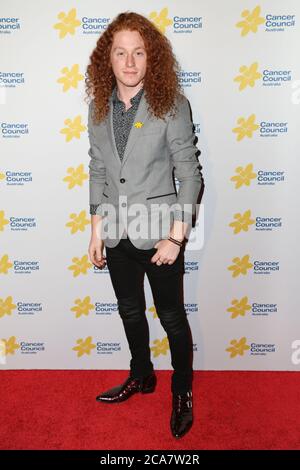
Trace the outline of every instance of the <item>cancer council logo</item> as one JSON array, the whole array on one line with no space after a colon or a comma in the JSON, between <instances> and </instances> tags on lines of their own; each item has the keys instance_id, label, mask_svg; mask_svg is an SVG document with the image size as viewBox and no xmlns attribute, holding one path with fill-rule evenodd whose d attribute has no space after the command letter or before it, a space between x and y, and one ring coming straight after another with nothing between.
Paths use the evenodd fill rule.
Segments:
<instances>
[{"instance_id":1,"label":"cancer council logo","mask_svg":"<svg viewBox=\"0 0 300 470\"><path fill-rule=\"evenodd\" d=\"M257 6L251 11L247 9L243 10L241 14L242 20L236 23L235 26L241 30L241 36L245 36L249 33L251 32L255 33L257 32L260 25L265 23L265 18L261 16L260 17L261 10L261 6Z\"/></svg>"},{"instance_id":2,"label":"cancer council logo","mask_svg":"<svg viewBox=\"0 0 300 470\"><path fill-rule=\"evenodd\" d=\"M152 351L153 355L154 358L159 356L162 355L166 355L168 352L170 348L169 347L169 342L167 336L162 339L163 340L157 339L153 341L153 346L149 348Z\"/></svg>"},{"instance_id":3,"label":"cancer council logo","mask_svg":"<svg viewBox=\"0 0 300 470\"><path fill-rule=\"evenodd\" d=\"M61 134L65 135L65 142L69 142L74 138L80 139L82 132L86 131L87 127L81 123L81 115L77 115L74 119L68 118L65 119L64 124L67 126L63 128L60 131Z\"/></svg>"},{"instance_id":4,"label":"cancer council logo","mask_svg":"<svg viewBox=\"0 0 300 470\"><path fill-rule=\"evenodd\" d=\"M231 313L231 319L234 319L240 317L245 317L246 313L250 311L251 311L252 308L249 302L248 296L245 296L240 299L238 299L234 298L231 302L231 306L227 308L227 312Z\"/></svg>"},{"instance_id":5,"label":"cancer council logo","mask_svg":"<svg viewBox=\"0 0 300 470\"><path fill-rule=\"evenodd\" d=\"M227 267L228 271L232 271L232 277L235 278L241 275L247 275L249 270L253 267L253 265L250 261L250 255L247 254L242 257L236 257L231 260L233 264Z\"/></svg>"},{"instance_id":6,"label":"cancer council logo","mask_svg":"<svg viewBox=\"0 0 300 470\"><path fill-rule=\"evenodd\" d=\"M247 343L247 341L246 337L242 337L240 340L234 339L230 341L230 346L225 350L230 353L230 358L234 358L239 355L239 356L243 356L245 352L246 351L250 349L250 347Z\"/></svg>"},{"instance_id":7,"label":"cancer council logo","mask_svg":"<svg viewBox=\"0 0 300 470\"><path fill-rule=\"evenodd\" d=\"M4 254L1 258L1 254L0 256L0 274L8 274L10 267L11 269L13 265L14 264L9 261L9 258L7 254Z\"/></svg>"},{"instance_id":8,"label":"cancer council logo","mask_svg":"<svg viewBox=\"0 0 300 470\"><path fill-rule=\"evenodd\" d=\"M248 118L242 117L237 118L237 126L232 129L232 132L236 134L236 139L238 142L244 139L245 137L252 138L254 133L260 128L259 137L276 138L284 134L288 133L288 121L270 121L262 120L258 125L255 121L255 114L251 114Z\"/></svg>"},{"instance_id":9,"label":"cancer council logo","mask_svg":"<svg viewBox=\"0 0 300 470\"><path fill-rule=\"evenodd\" d=\"M1 338L3 339L0 342L0 356L14 355L16 351L20 348L20 344L17 343L16 338L15 336L12 336L8 339Z\"/></svg>"},{"instance_id":10,"label":"cancer council logo","mask_svg":"<svg viewBox=\"0 0 300 470\"><path fill-rule=\"evenodd\" d=\"M76 18L76 9L74 8L67 13L63 12L60 12L57 16L57 17L60 21L55 24L54 24L53 28L59 31L59 38L61 39L65 38L68 34L73 35L75 34L77 28L81 25L81 21Z\"/></svg>"},{"instance_id":11,"label":"cancer council logo","mask_svg":"<svg viewBox=\"0 0 300 470\"><path fill-rule=\"evenodd\" d=\"M269 316L278 312L278 305L275 303L250 302L247 294L239 299L237 298L232 298L230 307L225 310L231 314L231 319L235 319L240 317L244 318L248 312L254 317L263 316Z\"/></svg>"},{"instance_id":12,"label":"cancer council logo","mask_svg":"<svg viewBox=\"0 0 300 470\"><path fill-rule=\"evenodd\" d=\"M250 33L257 33L259 27L263 24L265 25L265 31L275 33L284 31L290 28L295 28L295 14L288 14L286 11L281 14L275 14L268 12L265 16L261 16L261 8L258 4L252 11L247 9L243 10L241 14L242 19L235 24L236 27L240 29L241 35L242 37L246 36ZM284 6L284 3L281 4Z\"/></svg>"},{"instance_id":13,"label":"cancer council logo","mask_svg":"<svg viewBox=\"0 0 300 470\"><path fill-rule=\"evenodd\" d=\"M240 74L235 77L234 76L234 81L238 83L239 83L239 91L243 90L248 86L253 88L255 86L255 82L260 79L262 75L258 70L258 64L259 63L255 62L248 67L246 65L242 65L239 70Z\"/></svg>"},{"instance_id":14,"label":"cancer council logo","mask_svg":"<svg viewBox=\"0 0 300 470\"><path fill-rule=\"evenodd\" d=\"M248 232L250 226L254 224L255 220L251 218L251 211L250 209L242 213L238 213L234 214L234 220L228 226L233 228L233 232L235 235L241 233L242 231L247 232Z\"/></svg>"},{"instance_id":15,"label":"cancer council logo","mask_svg":"<svg viewBox=\"0 0 300 470\"><path fill-rule=\"evenodd\" d=\"M79 71L79 64L74 64L72 67L68 68L67 66L63 67L60 71L62 75L57 79L57 83L62 84L62 92L66 92L72 88L77 89L78 87L78 83L84 79L84 75L80 74ZM65 124L67 124L66 121Z\"/></svg>"},{"instance_id":16,"label":"cancer council logo","mask_svg":"<svg viewBox=\"0 0 300 470\"><path fill-rule=\"evenodd\" d=\"M87 274L89 268L90 269L93 265L88 260L88 255L84 255L80 258L81 257L73 257L72 259L72 263L74 263L67 267L69 270L73 271L73 277L77 277L82 274L85 275Z\"/></svg>"},{"instance_id":17,"label":"cancer council logo","mask_svg":"<svg viewBox=\"0 0 300 470\"><path fill-rule=\"evenodd\" d=\"M149 18L161 32L161 33L165 34L166 30L167 27L173 24L173 21L169 18L168 17L168 9L169 8L165 7L158 13L157 11L153 11L149 14Z\"/></svg>"},{"instance_id":18,"label":"cancer council logo","mask_svg":"<svg viewBox=\"0 0 300 470\"><path fill-rule=\"evenodd\" d=\"M12 296L9 296L5 298L6 299L0 298L0 318L2 318L7 315L7 316L11 316L14 309L15 310L17 307L17 305L13 303L13 299Z\"/></svg>"},{"instance_id":19,"label":"cancer council logo","mask_svg":"<svg viewBox=\"0 0 300 470\"><path fill-rule=\"evenodd\" d=\"M79 167L69 167L67 170L68 175L63 178L64 182L68 183L68 189L72 189L77 186L83 187L84 181L88 180L88 175L84 170L84 166L85 165L81 164L77 166Z\"/></svg>"},{"instance_id":20,"label":"cancer council logo","mask_svg":"<svg viewBox=\"0 0 300 470\"><path fill-rule=\"evenodd\" d=\"M83 210L78 213L71 213L69 217L69 221L64 225L70 229L70 231L71 235L72 235L79 232L84 232L86 227L86 226L90 224L90 221L88 220L86 210ZM0 230L1 228L1 221L0 223Z\"/></svg>"},{"instance_id":21,"label":"cancer council logo","mask_svg":"<svg viewBox=\"0 0 300 470\"><path fill-rule=\"evenodd\" d=\"M91 299L90 296L86 296L86 297L82 299L80 298L75 299L74 304L70 310L75 314L75 318L78 318L84 316L88 316L90 312L90 311L95 309L95 305L91 303Z\"/></svg>"},{"instance_id":22,"label":"cancer council logo","mask_svg":"<svg viewBox=\"0 0 300 470\"><path fill-rule=\"evenodd\" d=\"M242 117L238 117L237 122L238 126L233 128L232 132L236 134L236 141L240 141L246 137L251 138L253 137L253 133L258 130L260 126L254 122L256 117L255 114L251 114L248 118Z\"/></svg>"},{"instance_id":23,"label":"cancer council logo","mask_svg":"<svg viewBox=\"0 0 300 470\"><path fill-rule=\"evenodd\" d=\"M239 189L243 186L250 186L252 180L257 179L257 184L263 186L273 186L279 184L284 184L285 180L285 170L278 170L268 169L270 170L258 169L257 173L253 172L253 163L245 165L245 167L239 166L235 168L236 174L229 179L235 183L235 189Z\"/></svg>"},{"instance_id":24,"label":"cancer council logo","mask_svg":"<svg viewBox=\"0 0 300 470\"><path fill-rule=\"evenodd\" d=\"M4 210L0 210L0 232L2 231L3 233L5 226L9 224L9 220L5 218L5 214Z\"/></svg>"},{"instance_id":25,"label":"cancer council logo","mask_svg":"<svg viewBox=\"0 0 300 470\"><path fill-rule=\"evenodd\" d=\"M253 165L254 164L250 163L244 167L240 166L236 167L235 170L236 174L230 178L231 181L235 183L235 189L238 189L243 186L250 186L251 181L257 177L257 172L256 174L253 170Z\"/></svg>"},{"instance_id":26,"label":"cancer council logo","mask_svg":"<svg viewBox=\"0 0 300 470\"><path fill-rule=\"evenodd\" d=\"M242 91L248 88L253 88L260 79L263 86L277 86L275 87L282 86L285 84L290 84L292 79L292 70L280 68L269 68L271 67L263 68L260 73L258 69L258 62L254 62L248 66L243 64L239 69L240 74L236 75L232 81L239 83L238 91Z\"/></svg>"},{"instance_id":27,"label":"cancer council logo","mask_svg":"<svg viewBox=\"0 0 300 470\"><path fill-rule=\"evenodd\" d=\"M96 348L96 345L91 341L93 341L92 336L89 336L84 339L83 338L79 338L76 342L76 346L75 346L71 349L73 350L77 353L77 357L83 357L81 356L86 355L90 356L92 350Z\"/></svg>"}]
</instances>

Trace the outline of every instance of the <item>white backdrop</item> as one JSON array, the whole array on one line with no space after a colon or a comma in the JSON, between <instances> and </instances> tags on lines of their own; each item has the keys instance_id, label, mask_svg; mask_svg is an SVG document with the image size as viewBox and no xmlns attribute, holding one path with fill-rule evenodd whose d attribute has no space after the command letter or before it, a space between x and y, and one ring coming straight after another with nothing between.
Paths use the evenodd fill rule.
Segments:
<instances>
[{"instance_id":1,"label":"white backdrop","mask_svg":"<svg viewBox=\"0 0 300 470\"><path fill-rule=\"evenodd\" d=\"M300 324L298 304L299 252L299 85L300 3L296 0L242 1L192 0L164 2L153 0L149 11L136 1L61 1L11 0L1 3L0 18L0 128L0 192L0 362L3 369L128 369L130 356L108 271L95 269L88 261L87 252L90 235L90 221L88 201L88 168L87 105L84 101L84 73L99 34L118 13L126 10L135 11L152 19L170 39L182 68L181 79L191 104L205 182L205 190L197 225L193 230L185 255L185 305L193 335L194 349L194 369L223 370L299 370ZM156 369L171 369L168 341L154 309L150 288L146 277L147 318L150 326L152 359Z\"/></svg>"}]
</instances>

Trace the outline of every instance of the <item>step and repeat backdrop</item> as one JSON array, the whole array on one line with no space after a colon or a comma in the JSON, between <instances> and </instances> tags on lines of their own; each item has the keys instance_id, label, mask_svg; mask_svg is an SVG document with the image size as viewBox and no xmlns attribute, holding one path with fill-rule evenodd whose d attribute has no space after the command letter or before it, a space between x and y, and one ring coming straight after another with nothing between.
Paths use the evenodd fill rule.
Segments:
<instances>
[{"instance_id":1,"label":"step and repeat backdrop","mask_svg":"<svg viewBox=\"0 0 300 470\"><path fill-rule=\"evenodd\" d=\"M88 165L87 104L85 100L84 80L89 58L99 36L115 16L122 11L137 11L153 21L170 40L181 67L180 80L191 106L205 187L196 225L193 229L185 252L184 301L193 336L195 370L299 370L300 354L299 276L300 124L300 2L294 1L181 0L165 2L153 0L150 5L135 1L60 1L13 0L0 3L0 302L0 361L2 369L129 369L130 354L107 267L99 271L88 259L90 224L88 189ZM149 324L152 359L156 369L172 369L168 339L156 313L149 284L145 277L146 314Z\"/></svg>"}]
</instances>

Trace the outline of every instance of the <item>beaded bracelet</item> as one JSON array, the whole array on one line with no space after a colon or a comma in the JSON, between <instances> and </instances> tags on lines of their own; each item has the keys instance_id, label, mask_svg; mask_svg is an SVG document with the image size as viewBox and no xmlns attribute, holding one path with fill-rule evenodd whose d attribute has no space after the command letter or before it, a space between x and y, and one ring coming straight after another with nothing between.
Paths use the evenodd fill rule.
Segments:
<instances>
[{"instance_id":1,"label":"beaded bracelet","mask_svg":"<svg viewBox=\"0 0 300 470\"><path fill-rule=\"evenodd\" d=\"M184 242L175 239L170 236L169 235L168 240L169 240L181 247L183 243Z\"/></svg>"}]
</instances>

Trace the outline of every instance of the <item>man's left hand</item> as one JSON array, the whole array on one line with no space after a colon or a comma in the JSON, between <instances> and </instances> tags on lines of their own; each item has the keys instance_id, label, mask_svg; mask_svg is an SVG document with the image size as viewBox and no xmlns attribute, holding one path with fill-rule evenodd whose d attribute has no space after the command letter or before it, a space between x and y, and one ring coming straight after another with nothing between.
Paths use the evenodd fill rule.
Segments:
<instances>
[{"instance_id":1,"label":"man's left hand","mask_svg":"<svg viewBox=\"0 0 300 470\"><path fill-rule=\"evenodd\" d=\"M173 264L177 257L180 251L180 246L167 239L162 239L157 242L154 246L154 248L157 248L157 252L155 253L151 259L151 263L156 263L158 266L164 264Z\"/></svg>"}]
</instances>

